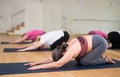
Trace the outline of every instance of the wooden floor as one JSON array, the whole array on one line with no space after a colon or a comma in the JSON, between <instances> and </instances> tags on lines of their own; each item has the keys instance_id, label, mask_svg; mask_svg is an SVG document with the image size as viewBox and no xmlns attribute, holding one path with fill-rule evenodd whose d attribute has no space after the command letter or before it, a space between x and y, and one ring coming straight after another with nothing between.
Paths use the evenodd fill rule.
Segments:
<instances>
[{"instance_id":1,"label":"wooden floor","mask_svg":"<svg viewBox=\"0 0 120 77\"><path fill-rule=\"evenodd\" d=\"M16 74L4 75L0 75L0 77L120 77L120 68L110 68L108 69L99 69L89 70L85 70L69 71L53 72L35 73L21 74ZM13 45L5 44L7 45L0 45L0 63L7 63L22 62L27 62L36 61L36 60L44 58L50 56L50 52L21 52L9 53L5 53L3 52L3 48L8 47L13 47L11 48L15 47L13 48L17 47L15 48L22 46L23 46L23 44L19 44ZM117 60L120 60L120 50L117 51L113 50L106 50L108 51L104 54L108 54L109 55L113 58ZM12 38L16 38L20 36L14 36L0 35L0 41L10 41L14 39Z\"/></svg>"}]
</instances>

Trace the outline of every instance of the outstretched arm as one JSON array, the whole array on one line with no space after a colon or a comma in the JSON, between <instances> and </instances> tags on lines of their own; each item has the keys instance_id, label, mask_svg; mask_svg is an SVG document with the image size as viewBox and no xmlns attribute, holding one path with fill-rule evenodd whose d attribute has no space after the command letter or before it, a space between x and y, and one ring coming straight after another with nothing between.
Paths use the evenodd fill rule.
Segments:
<instances>
[{"instance_id":1,"label":"outstretched arm","mask_svg":"<svg viewBox=\"0 0 120 77\"><path fill-rule=\"evenodd\" d=\"M67 63L74 57L76 56L76 53L78 53L79 51L78 49L75 49L80 47L73 47L73 46L70 47L66 51L62 58L55 62L54 60L53 62L47 63L46 64L36 65L29 68L28 68L28 70L37 70L37 69L49 69L49 68L59 68L61 67ZM76 51L77 50L77 51ZM76 51L76 52L75 51Z\"/></svg>"},{"instance_id":2,"label":"outstretched arm","mask_svg":"<svg viewBox=\"0 0 120 77\"><path fill-rule=\"evenodd\" d=\"M31 46L38 43L38 41L35 41L35 42L25 45L19 48L19 49L23 49Z\"/></svg>"},{"instance_id":3,"label":"outstretched arm","mask_svg":"<svg viewBox=\"0 0 120 77\"><path fill-rule=\"evenodd\" d=\"M29 46L19 50L17 51L22 51L33 50L43 46L45 44L42 43L36 42L34 43Z\"/></svg>"},{"instance_id":4,"label":"outstretched arm","mask_svg":"<svg viewBox=\"0 0 120 77\"><path fill-rule=\"evenodd\" d=\"M32 67L28 68L28 70L36 70L37 69L59 68L66 64L66 63L68 63L72 58L75 58L80 53L80 50L81 48L80 47L79 41L77 41L75 40L75 41L73 41L73 43L71 42L72 45L68 45L68 47L67 47L66 52L64 54L62 58L55 62L54 60L53 62L47 63L46 64L36 65L36 66L32 66ZM76 41L76 42L75 42Z\"/></svg>"},{"instance_id":5,"label":"outstretched arm","mask_svg":"<svg viewBox=\"0 0 120 77\"><path fill-rule=\"evenodd\" d=\"M67 55L69 54L66 55L63 57L58 61L54 62L55 61L47 62L44 64L43 64L32 66L29 68L27 69L30 70L34 70L41 69L45 69L56 68L60 68L61 67L70 61L72 57L69 55L71 54ZM40 61L40 63L41 63L41 62ZM34 64L33 63L33 65L34 65Z\"/></svg>"},{"instance_id":6,"label":"outstretched arm","mask_svg":"<svg viewBox=\"0 0 120 77\"><path fill-rule=\"evenodd\" d=\"M28 37L25 36L23 37L21 37L15 40L10 42L12 44L19 43L25 41L25 39Z\"/></svg>"},{"instance_id":7,"label":"outstretched arm","mask_svg":"<svg viewBox=\"0 0 120 77\"><path fill-rule=\"evenodd\" d=\"M53 62L53 61L52 57L50 57L46 59L38 60L38 61L25 64L23 65L28 66L34 66L40 64L44 64Z\"/></svg>"}]
</instances>

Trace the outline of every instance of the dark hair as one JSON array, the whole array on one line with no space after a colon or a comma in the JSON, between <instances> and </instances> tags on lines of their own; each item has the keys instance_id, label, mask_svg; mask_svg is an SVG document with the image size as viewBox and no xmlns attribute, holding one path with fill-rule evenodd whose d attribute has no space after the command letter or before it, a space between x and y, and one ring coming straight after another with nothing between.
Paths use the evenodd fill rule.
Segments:
<instances>
[{"instance_id":1,"label":"dark hair","mask_svg":"<svg viewBox=\"0 0 120 77\"><path fill-rule=\"evenodd\" d=\"M60 45L64 42L67 42L69 40L70 36L68 32L64 31L64 36L63 36L57 40L50 46L52 51L54 49L58 46L62 46Z\"/></svg>"},{"instance_id":2,"label":"dark hair","mask_svg":"<svg viewBox=\"0 0 120 77\"><path fill-rule=\"evenodd\" d=\"M108 36L109 41L112 43L112 48L120 48L120 33L116 31L113 31L109 33Z\"/></svg>"},{"instance_id":3,"label":"dark hair","mask_svg":"<svg viewBox=\"0 0 120 77\"><path fill-rule=\"evenodd\" d=\"M54 50L53 48L52 55L52 57L54 61L58 61L63 55L62 54L65 50L67 48L68 44L67 45L64 41L61 46L57 46Z\"/></svg>"}]
</instances>

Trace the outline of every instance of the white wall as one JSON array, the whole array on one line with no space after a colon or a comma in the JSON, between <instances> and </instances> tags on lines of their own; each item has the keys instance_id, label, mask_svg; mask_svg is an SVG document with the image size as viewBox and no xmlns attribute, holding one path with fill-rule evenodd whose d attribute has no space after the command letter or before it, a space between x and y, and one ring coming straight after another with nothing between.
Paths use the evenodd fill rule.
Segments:
<instances>
[{"instance_id":1,"label":"white wall","mask_svg":"<svg viewBox=\"0 0 120 77\"><path fill-rule=\"evenodd\" d=\"M64 9L64 16L66 19L66 23L67 31L68 29L71 33L80 34L78 33L83 34L89 33L87 32L94 29L99 29L105 31L107 33L113 30L120 30L120 22L119 24L120 17L119 12L120 14L120 1L118 0L79 0L73 1L73 0L69 2L65 1L64 1L63 5ZM114 1L116 2L114 6L111 5L111 1L112 2Z\"/></svg>"},{"instance_id":2,"label":"white wall","mask_svg":"<svg viewBox=\"0 0 120 77\"><path fill-rule=\"evenodd\" d=\"M43 15L44 17L43 10L43 4L41 3L28 3L27 5L26 3L25 12L25 26L30 29L40 29L38 28L43 29Z\"/></svg>"},{"instance_id":3,"label":"white wall","mask_svg":"<svg viewBox=\"0 0 120 77\"><path fill-rule=\"evenodd\" d=\"M61 5L57 4L59 3L45 2L44 5L44 29L47 31L58 30L63 28L61 28L62 24L62 9Z\"/></svg>"},{"instance_id":4,"label":"white wall","mask_svg":"<svg viewBox=\"0 0 120 77\"><path fill-rule=\"evenodd\" d=\"M62 24L62 8L60 4L59 6L59 3L49 1L45 2L47 1L42 2L42 1L40 2L29 2L26 4L25 11L25 27L20 31L16 31L15 33L17 34L21 34L29 30L34 29L42 29L48 32L49 31L58 30L63 28L61 28Z\"/></svg>"},{"instance_id":5,"label":"white wall","mask_svg":"<svg viewBox=\"0 0 120 77\"><path fill-rule=\"evenodd\" d=\"M25 6L25 22L24 20L25 24L25 27L20 30L16 31L15 34L22 34L27 31L29 30L36 29L43 29L43 15L44 17L43 12L43 4L39 2L39 3L34 2L32 3L27 3Z\"/></svg>"},{"instance_id":6,"label":"white wall","mask_svg":"<svg viewBox=\"0 0 120 77\"><path fill-rule=\"evenodd\" d=\"M8 27L1 31L2 32L6 32L4 31L11 27L10 22L9 16L22 9L27 8L31 11L34 10L34 12L28 13L30 12L25 13L26 15L25 14L26 22L25 20L26 25L25 29L22 29L20 33L23 31L26 31L30 29L37 28L39 27L35 27L39 25L39 24L43 24L43 26L39 26L40 29L44 29L47 31L55 30L58 29L62 29L63 26L66 30L73 32L71 33L80 34L85 34L89 31L93 29L99 29L104 31L108 33L109 32L113 30L120 30L120 0L10 0L12 1L4 0L0 0L0 16L3 16L4 18L5 19L0 19L0 24L5 27L5 26ZM36 10L30 6L30 7L24 6L27 4L31 4L33 3L43 3L43 14L41 12L41 15L34 13L38 11ZM39 21L40 18L38 17L42 16L43 15L43 19L41 23ZM38 10L41 7L39 6L35 5ZM38 16L36 19L36 15L38 15ZM38 12L40 12L39 10ZM30 17L32 18L29 18ZM2 22L3 21L5 22ZM33 25L35 26L32 26Z\"/></svg>"},{"instance_id":7,"label":"white wall","mask_svg":"<svg viewBox=\"0 0 120 77\"><path fill-rule=\"evenodd\" d=\"M0 33L5 33L6 31L6 30L10 29L11 25L10 20L10 16L19 11L20 10L24 9L25 5L24 7L24 0L9 0L11 1L7 0L0 0L0 16L4 17L3 18L2 22L3 20L2 24L3 23L1 27L5 28L3 29L2 30L1 28ZM1 22L1 21L0 20L0 22Z\"/></svg>"},{"instance_id":8,"label":"white wall","mask_svg":"<svg viewBox=\"0 0 120 77\"><path fill-rule=\"evenodd\" d=\"M107 32L115 30L120 30L120 22L119 24L120 20L120 14L119 16L120 12L120 0L102 0L101 9L101 19L109 20L106 22L101 22L101 26L102 24L101 29L106 31Z\"/></svg>"},{"instance_id":9,"label":"white wall","mask_svg":"<svg viewBox=\"0 0 120 77\"><path fill-rule=\"evenodd\" d=\"M23 22L25 18L24 16L23 18L24 14L23 16L24 10L21 14L23 15L16 16L15 15L12 19L12 16L19 12L20 12L20 11L25 9L25 4L28 3L35 3L42 2L42 0L9 0L11 1L7 0L0 0L0 16L4 17L1 19L0 20L0 24L2 28L0 28L0 33L4 33L8 30L12 28L11 27L15 26L17 22L19 24L18 22L22 20L15 20L18 18L23 20ZM22 16L22 17L18 17L21 16ZM3 28L5 29L2 29Z\"/></svg>"},{"instance_id":10,"label":"white wall","mask_svg":"<svg viewBox=\"0 0 120 77\"><path fill-rule=\"evenodd\" d=\"M43 2L43 0L25 0L25 3L39 3Z\"/></svg>"}]
</instances>

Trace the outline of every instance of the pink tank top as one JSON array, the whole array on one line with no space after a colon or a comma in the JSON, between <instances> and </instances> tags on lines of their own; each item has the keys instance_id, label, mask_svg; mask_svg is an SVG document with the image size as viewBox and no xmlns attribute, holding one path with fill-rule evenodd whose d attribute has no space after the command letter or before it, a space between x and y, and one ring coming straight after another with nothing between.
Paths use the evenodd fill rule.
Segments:
<instances>
[{"instance_id":1,"label":"pink tank top","mask_svg":"<svg viewBox=\"0 0 120 77\"><path fill-rule=\"evenodd\" d=\"M87 34L90 35L99 35L106 39L107 39L107 34L99 30L94 30L96 31L91 31Z\"/></svg>"},{"instance_id":2,"label":"pink tank top","mask_svg":"<svg viewBox=\"0 0 120 77\"><path fill-rule=\"evenodd\" d=\"M80 54L75 58L78 59L84 56L87 51L88 47L88 44L86 38L82 37L77 37L77 38L79 41L81 45L81 50Z\"/></svg>"},{"instance_id":3,"label":"pink tank top","mask_svg":"<svg viewBox=\"0 0 120 77\"><path fill-rule=\"evenodd\" d=\"M46 33L44 30L32 30L27 32L26 31L25 36L28 38L25 40L30 40L35 41L35 39L36 39L38 35L42 35Z\"/></svg>"}]
</instances>

